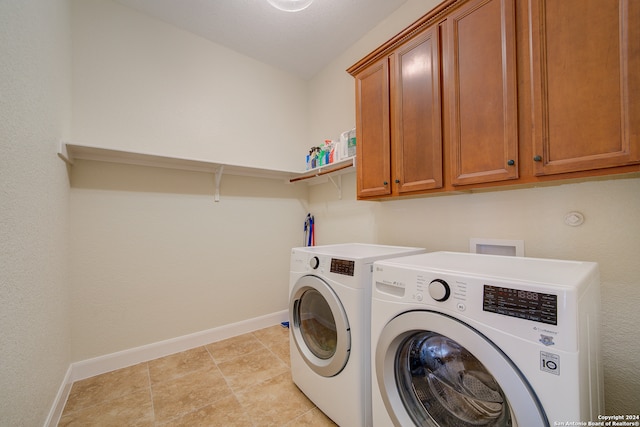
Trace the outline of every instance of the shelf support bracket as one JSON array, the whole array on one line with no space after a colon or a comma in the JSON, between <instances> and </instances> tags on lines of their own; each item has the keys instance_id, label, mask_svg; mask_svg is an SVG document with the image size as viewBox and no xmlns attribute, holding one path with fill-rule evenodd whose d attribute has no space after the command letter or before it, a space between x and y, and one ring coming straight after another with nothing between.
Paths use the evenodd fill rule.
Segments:
<instances>
[{"instance_id":1,"label":"shelf support bracket","mask_svg":"<svg viewBox=\"0 0 640 427\"><path fill-rule=\"evenodd\" d=\"M69 155L66 142L64 141L60 141L60 144L58 150L58 156L70 166L74 165L73 157Z\"/></svg>"},{"instance_id":2,"label":"shelf support bracket","mask_svg":"<svg viewBox=\"0 0 640 427\"><path fill-rule=\"evenodd\" d=\"M220 165L216 170L215 175L215 189L214 200L215 202L219 202L220 198L220 186L224 165Z\"/></svg>"},{"instance_id":3,"label":"shelf support bracket","mask_svg":"<svg viewBox=\"0 0 640 427\"><path fill-rule=\"evenodd\" d=\"M342 199L342 176L340 175L337 176L337 184L332 177L328 175L327 177L337 190L338 192L338 197L341 201Z\"/></svg>"}]
</instances>

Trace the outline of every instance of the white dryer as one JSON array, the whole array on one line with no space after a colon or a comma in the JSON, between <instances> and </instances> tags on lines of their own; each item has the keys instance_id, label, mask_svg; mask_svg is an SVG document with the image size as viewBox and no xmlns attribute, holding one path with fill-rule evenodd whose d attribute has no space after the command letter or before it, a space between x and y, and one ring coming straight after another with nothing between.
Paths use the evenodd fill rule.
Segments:
<instances>
[{"instance_id":1,"label":"white dryer","mask_svg":"<svg viewBox=\"0 0 640 427\"><path fill-rule=\"evenodd\" d=\"M344 427L371 426L370 329L370 314L372 271L373 261L381 259L424 252L424 249L416 248L361 244L341 244L325 246L304 247L292 249L290 276L290 299L289 304L291 373L294 382L318 408L339 425Z\"/></svg>"},{"instance_id":2,"label":"white dryer","mask_svg":"<svg viewBox=\"0 0 640 427\"><path fill-rule=\"evenodd\" d=\"M597 263L458 253L437 252L376 262L374 266L372 302L372 394L374 426L505 426L532 427L560 425L555 423L597 421L598 414L604 414L603 383L599 346L599 276Z\"/></svg>"}]
</instances>

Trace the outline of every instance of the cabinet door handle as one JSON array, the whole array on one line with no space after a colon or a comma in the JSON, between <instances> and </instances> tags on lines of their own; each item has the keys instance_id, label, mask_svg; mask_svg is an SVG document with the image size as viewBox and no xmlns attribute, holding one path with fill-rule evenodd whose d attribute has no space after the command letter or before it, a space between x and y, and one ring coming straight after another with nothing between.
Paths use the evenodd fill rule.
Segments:
<instances>
[{"instance_id":1,"label":"cabinet door handle","mask_svg":"<svg viewBox=\"0 0 640 427\"><path fill-rule=\"evenodd\" d=\"M396 178L395 183L399 184L401 182L399 181L401 180L397 179Z\"/></svg>"},{"instance_id":2,"label":"cabinet door handle","mask_svg":"<svg viewBox=\"0 0 640 427\"><path fill-rule=\"evenodd\" d=\"M384 186L387 186L388 184L387 180L386 182L385 180L383 183Z\"/></svg>"},{"instance_id":3,"label":"cabinet door handle","mask_svg":"<svg viewBox=\"0 0 640 427\"><path fill-rule=\"evenodd\" d=\"M508 160L507 164L510 166L511 166L515 165L515 161L513 159L509 159L511 160Z\"/></svg>"},{"instance_id":4,"label":"cabinet door handle","mask_svg":"<svg viewBox=\"0 0 640 427\"><path fill-rule=\"evenodd\" d=\"M539 162L542 161L542 157L540 155L536 155L533 159L535 162Z\"/></svg>"}]
</instances>

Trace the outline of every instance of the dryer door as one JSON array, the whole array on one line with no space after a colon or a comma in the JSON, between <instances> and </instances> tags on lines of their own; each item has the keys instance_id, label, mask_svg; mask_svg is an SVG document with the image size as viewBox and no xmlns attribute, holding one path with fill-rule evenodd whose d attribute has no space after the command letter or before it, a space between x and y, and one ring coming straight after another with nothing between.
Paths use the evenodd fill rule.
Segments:
<instances>
[{"instance_id":1,"label":"dryer door","mask_svg":"<svg viewBox=\"0 0 640 427\"><path fill-rule=\"evenodd\" d=\"M294 342L298 350L309 367L318 374L325 377L332 377L342 371L349 358L351 342L349 324L345 311L337 295L327 283L317 276L309 275L300 278L291 290L289 308L289 314L292 322L290 326Z\"/></svg>"},{"instance_id":2,"label":"dryer door","mask_svg":"<svg viewBox=\"0 0 640 427\"><path fill-rule=\"evenodd\" d=\"M391 320L383 330L376 347L375 366L379 389L388 412L396 426L416 425L421 426L550 426L539 401L525 377L504 353L485 336L475 329L459 320L440 313L429 311L410 311L402 314Z\"/></svg>"}]
</instances>

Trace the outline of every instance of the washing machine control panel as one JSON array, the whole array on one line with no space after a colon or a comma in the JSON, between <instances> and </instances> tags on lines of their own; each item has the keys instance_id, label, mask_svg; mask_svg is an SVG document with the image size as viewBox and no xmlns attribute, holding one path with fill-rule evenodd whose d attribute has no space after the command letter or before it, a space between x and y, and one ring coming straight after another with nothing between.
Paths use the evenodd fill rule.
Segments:
<instances>
[{"instance_id":1,"label":"washing machine control panel","mask_svg":"<svg viewBox=\"0 0 640 427\"><path fill-rule=\"evenodd\" d=\"M449 286L447 282L441 279L436 279L431 281L428 287L429 294L435 301L442 302L446 301L450 297L451 291Z\"/></svg>"},{"instance_id":2,"label":"washing machine control panel","mask_svg":"<svg viewBox=\"0 0 640 427\"><path fill-rule=\"evenodd\" d=\"M374 306L396 305L404 310L427 310L443 313L476 327L485 327L535 344L542 348L560 351L578 351L578 333L593 321L593 313L597 313L600 308L598 267L596 263L528 258L488 256L483 255L441 252L418 255L390 260L374 262L372 299ZM448 297L443 281L448 285L449 293Z\"/></svg>"},{"instance_id":3,"label":"washing machine control panel","mask_svg":"<svg viewBox=\"0 0 640 427\"><path fill-rule=\"evenodd\" d=\"M483 289L483 310L489 312L517 318L525 319L552 325L557 325L558 321L558 296L555 294L544 293L527 290L509 288L484 284Z\"/></svg>"}]
</instances>

